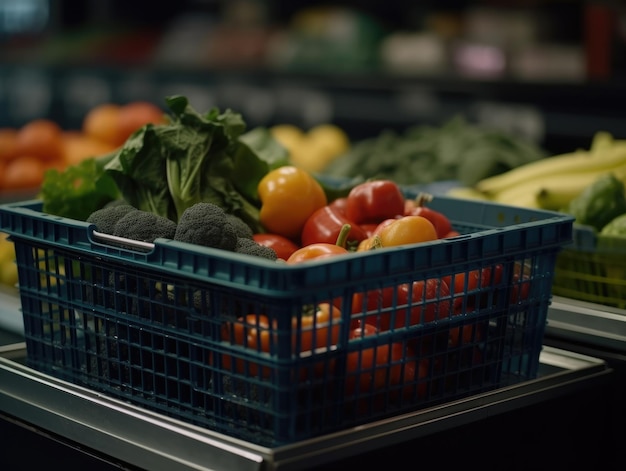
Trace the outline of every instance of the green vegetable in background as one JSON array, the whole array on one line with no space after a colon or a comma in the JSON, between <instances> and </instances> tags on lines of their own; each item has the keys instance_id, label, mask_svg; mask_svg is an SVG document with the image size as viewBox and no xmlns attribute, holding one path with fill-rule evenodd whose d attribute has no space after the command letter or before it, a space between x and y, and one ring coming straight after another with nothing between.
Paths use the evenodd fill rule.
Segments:
<instances>
[{"instance_id":1,"label":"green vegetable in background","mask_svg":"<svg viewBox=\"0 0 626 471\"><path fill-rule=\"evenodd\" d=\"M604 236L621 236L626 237L626 213L624 213L614 218L603 227L600 234Z\"/></svg>"},{"instance_id":2,"label":"green vegetable in background","mask_svg":"<svg viewBox=\"0 0 626 471\"><path fill-rule=\"evenodd\" d=\"M171 111L169 123L160 125L149 124L136 131L125 143L122 148L112 154L85 163L84 168L69 169L62 173L49 174L42 188L43 210L48 213L85 220L92 212L118 196L137 209L151 212L177 222L185 209L199 202L213 203L246 222L255 233L263 231L259 221L260 202L256 190L259 181L269 170L288 164L288 153L271 136L267 129L257 128L247 131L241 115L230 110L220 112L216 107L203 115L195 111L184 96L166 97L166 103ZM73 188L75 178L68 178L73 172L90 179L93 184L79 195L86 200L91 200L90 211L74 211L72 207L74 198L67 197L76 193Z\"/></svg>"},{"instance_id":3,"label":"green vegetable in background","mask_svg":"<svg viewBox=\"0 0 626 471\"><path fill-rule=\"evenodd\" d=\"M604 303L625 309L626 297L626 285L623 284L626 277L626 265L625 261L626 241L626 212L612 219L604 226L597 238L597 245L594 257L602 271L602 273L605 278L604 283L597 283L598 289L602 288L606 289L605 299Z\"/></svg>"},{"instance_id":4,"label":"green vegetable in background","mask_svg":"<svg viewBox=\"0 0 626 471\"><path fill-rule=\"evenodd\" d=\"M469 123L460 116L450 120L439 127L422 125L409 128L402 134L389 130L384 130L379 136L354 143L351 150L333 161L323 170L322 174L337 177L360 177L364 179L390 179L402 185L423 184L446 180L456 180L469 187L486 177L498 174L526 163L545 157L546 152L533 144L501 131L483 128Z\"/></svg>"},{"instance_id":5,"label":"green vegetable in background","mask_svg":"<svg viewBox=\"0 0 626 471\"><path fill-rule=\"evenodd\" d=\"M626 203L625 188L623 182L616 177L613 173L608 173L599 177L590 185L583 190L578 196L571 200L565 212L575 217L577 224L587 225L592 227L599 231L607 224L616 217L626 212Z\"/></svg>"}]
</instances>

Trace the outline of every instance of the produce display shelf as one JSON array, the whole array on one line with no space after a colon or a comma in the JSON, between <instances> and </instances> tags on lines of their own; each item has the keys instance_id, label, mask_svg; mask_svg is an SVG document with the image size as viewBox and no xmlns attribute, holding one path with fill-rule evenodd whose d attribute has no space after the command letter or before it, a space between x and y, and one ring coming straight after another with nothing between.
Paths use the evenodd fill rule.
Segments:
<instances>
[{"instance_id":1,"label":"produce display shelf","mask_svg":"<svg viewBox=\"0 0 626 471\"><path fill-rule=\"evenodd\" d=\"M275 448L263 447L170 418L44 374L25 366L26 351L24 342L4 346L0 351L0 413L48 433L59 434L71 441L140 468L154 470L187 469L192 470L288 470L322 466L369 450L391 446L551 399L603 380L611 371L603 360L546 346L542 349L538 378L415 412L404 414L334 433Z\"/></svg>"}]
</instances>

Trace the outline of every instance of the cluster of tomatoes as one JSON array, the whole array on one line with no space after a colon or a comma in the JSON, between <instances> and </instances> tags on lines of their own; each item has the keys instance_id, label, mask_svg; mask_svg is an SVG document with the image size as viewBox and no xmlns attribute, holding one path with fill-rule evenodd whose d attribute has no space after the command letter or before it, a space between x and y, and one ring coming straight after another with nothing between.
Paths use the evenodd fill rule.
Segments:
<instances>
[{"instance_id":1,"label":"cluster of tomatoes","mask_svg":"<svg viewBox=\"0 0 626 471\"><path fill-rule=\"evenodd\" d=\"M415 199L406 199L399 185L387 180L368 181L354 187L346 197L327 202L322 190L310 176L300 170L286 167L271 172L258 188L262 201L261 220L270 233L255 235L257 241L273 248L286 263L293 264L354 252L430 241L458 235L446 215L427 207L428 198L422 195ZM490 287L502 283L503 267L499 263L484 268L353 293L351 307L349 340L357 342L383 332L425 324L470 312L478 308ZM484 340L487 328L484 322L457 323L434 338L415 335L415 339L371 345L347 353L345 380L345 393L359 395L370 391L395 391L396 396L422 398L427 394L428 381L426 377L435 367L434 343L445 354L449 349L458 352L467 345L466 359L470 362L482 361L478 345ZM302 313L292 319L291 339L293 351L309 353L329 348L338 343L343 314L340 309L347 304L340 299L305 307ZM277 342L277 329L271 313L254 312L226 324L222 328L222 340L267 354ZM239 372L267 378L271 373L271 368L243 359L234 360L225 354L223 367ZM333 365L321 361L312 368L301 370L298 380L303 381L332 373ZM518 289L511 292L511 298L528 296L529 277L522 269L516 271ZM299 201L298 194L306 200ZM523 276L525 283L518 283Z\"/></svg>"},{"instance_id":2,"label":"cluster of tomatoes","mask_svg":"<svg viewBox=\"0 0 626 471\"><path fill-rule=\"evenodd\" d=\"M32 120L19 127L8 127L0 128L0 192L36 191L40 186L48 169L62 170L69 165L78 164L81 160L106 154L121 146L132 133L145 124L150 123L157 124L165 122L165 114L160 108L150 102L134 101L123 105L106 103L95 106L84 116L80 129L68 130L52 119L40 118Z\"/></svg>"}]
</instances>

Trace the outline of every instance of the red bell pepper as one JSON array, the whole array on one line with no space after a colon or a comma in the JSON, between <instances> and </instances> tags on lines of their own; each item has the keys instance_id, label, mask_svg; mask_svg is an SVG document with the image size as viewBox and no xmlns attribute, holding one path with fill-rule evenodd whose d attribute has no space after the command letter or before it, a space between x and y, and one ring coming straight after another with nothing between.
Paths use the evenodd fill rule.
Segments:
<instances>
[{"instance_id":1,"label":"red bell pepper","mask_svg":"<svg viewBox=\"0 0 626 471\"><path fill-rule=\"evenodd\" d=\"M404 211L405 199L400 187L395 182L388 180L372 180L355 186L348 194L346 202L346 217L357 224L372 223L379 223L383 220L403 215Z\"/></svg>"},{"instance_id":2,"label":"red bell pepper","mask_svg":"<svg viewBox=\"0 0 626 471\"><path fill-rule=\"evenodd\" d=\"M345 247L349 250L356 247L363 239L367 238L367 233L358 225L349 219L337 209L330 205L326 205L313 213L306 221L301 234L301 242L304 247L319 242L335 244L344 225L349 224L350 229L346 237Z\"/></svg>"}]
</instances>

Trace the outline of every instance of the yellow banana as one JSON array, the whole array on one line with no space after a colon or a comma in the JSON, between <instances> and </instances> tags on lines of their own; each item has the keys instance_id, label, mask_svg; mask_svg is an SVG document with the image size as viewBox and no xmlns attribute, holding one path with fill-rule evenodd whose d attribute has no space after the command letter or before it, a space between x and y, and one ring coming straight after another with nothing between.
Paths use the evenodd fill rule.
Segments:
<instances>
[{"instance_id":1,"label":"yellow banana","mask_svg":"<svg viewBox=\"0 0 626 471\"><path fill-rule=\"evenodd\" d=\"M626 164L608 171L602 170L585 173L565 173L558 175L548 175L514 185L493 195L492 200L504 204L556 210L562 209L570 200L604 173L613 172L619 179L626 174Z\"/></svg>"},{"instance_id":2,"label":"yellow banana","mask_svg":"<svg viewBox=\"0 0 626 471\"><path fill-rule=\"evenodd\" d=\"M524 182L532 181L547 177L551 178L563 174L580 174L604 171L608 171L622 165L626 165L626 143L619 142L600 152L577 151L570 153L546 158L528 163L498 175L481 180L476 185L476 189L488 195L494 196L501 191L506 191L512 187Z\"/></svg>"},{"instance_id":3,"label":"yellow banana","mask_svg":"<svg viewBox=\"0 0 626 471\"><path fill-rule=\"evenodd\" d=\"M539 190L536 195L536 201L541 209L560 211L567 207L571 200L580 194L581 190L578 186L572 186L566 180L563 185L557 181L549 187L544 187Z\"/></svg>"},{"instance_id":4,"label":"yellow banana","mask_svg":"<svg viewBox=\"0 0 626 471\"><path fill-rule=\"evenodd\" d=\"M593 183L598 178L602 175L609 172L594 172L590 173L570 175L566 174L554 177L542 184L536 194L536 199L541 209L556 210L561 210L567 207L570 201L581 193L585 188ZM626 165L616 169L612 173L622 180L626 170Z\"/></svg>"},{"instance_id":5,"label":"yellow banana","mask_svg":"<svg viewBox=\"0 0 626 471\"><path fill-rule=\"evenodd\" d=\"M613 146L621 146L626 145L626 140L622 139L615 139L613 135L609 132L605 131L597 131L593 136L590 148L590 152L595 156L601 156L602 151L608 149Z\"/></svg>"},{"instance_id":6,"label":"yellow banana","mask_svg":"<svg viewBox=\"0 0 626 471\"><path fill-rule=\"evenodd\" d=\"M601 152L611 147L614 143L614 139L611 133L604 131L599 131L594 134L591 142L590 151L594 156Z\"/></svg>"},{"instance_id":7,"label":"yellow banana","mask_svg":"<svg viewBox=\"0 0 626 471\"><path fill-rule=\"evenodd\" d=\"M490 200L487 196L472 187L455 187L450 189L446 193L446 195L449 196L463 199L478 200Z\"/></svg>"},{"instance_id":8,"label":"yellow banana","mask_svg":"<svg viewBox=\"0 0 626 471\"><path fill-rule=\"evenodd\" d=\"M536 196L539 182L528 181L521 184L515 185L494 195L491 200L498 203L506 205L519 206L531 208L539 208L539 204L536 200Z\"/></svg>"}]
</instances>

